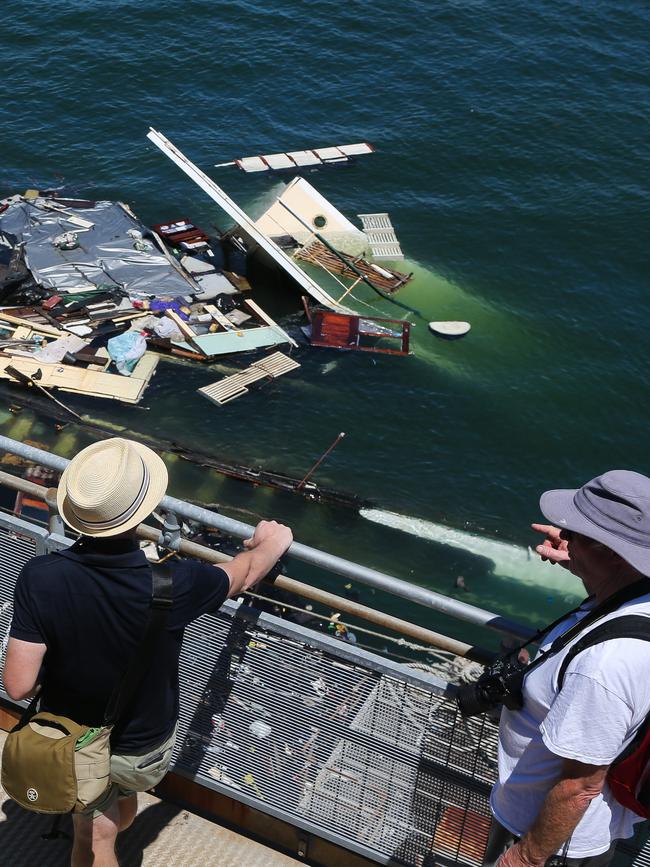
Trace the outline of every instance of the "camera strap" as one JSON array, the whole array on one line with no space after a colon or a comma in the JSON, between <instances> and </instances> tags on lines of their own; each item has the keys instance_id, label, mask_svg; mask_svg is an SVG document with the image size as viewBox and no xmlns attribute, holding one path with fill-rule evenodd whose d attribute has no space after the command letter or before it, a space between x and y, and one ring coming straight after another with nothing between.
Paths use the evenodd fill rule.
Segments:
<instances>
[{"instance_id":1,"label":"camera strap","mask_svg":"<svg viewBox=\"0 0 650 867\"><path fill-rule=\"evenodd\" d=\"M589 611L585 616L555 639L547 651L541 652L535 660L528 665L525 671L525 677L550 656L554 655L565 647L572 639L586 628L604 616L616 610L622 605L650 592L650 578L645 577L623 588ZM573 614L583 610L583 606L594 597L589 596L579 606L566 613L549 625L545 627L509 655L515 654L532 643L536 643L547 634Z\"/></svg>"}]
</instances>

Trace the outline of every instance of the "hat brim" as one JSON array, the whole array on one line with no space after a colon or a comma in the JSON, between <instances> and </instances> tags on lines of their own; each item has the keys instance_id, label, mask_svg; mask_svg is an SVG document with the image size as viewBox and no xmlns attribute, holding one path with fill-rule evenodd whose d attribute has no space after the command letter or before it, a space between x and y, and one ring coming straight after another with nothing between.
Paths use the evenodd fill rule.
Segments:
<instances>
[{"instance_id":1,"label":"hat brim","mask_svg":"<svg viewBox=\"0 0 650 867\"><path fill-rule=\"evenodd\" d=\"M540 499L540 508L544 516L555 526L577 532L606 546L616 553L643 575L650 576L650 547L644 547L625 540L602 528L582 514L577 508L574 501L577 489L558 489L544 492Z\"/></svg>"},{"instance_id":2,"label":"hat brim","mask_svg":"<svg viewBox=\"0 0 650 867\"><path fill-rule=\"evenodd\" d=\"M168 474L166 466L162 459L151 449L135 441L129 441L137 449L149 472L149 486L140 506L127 521L117 526L102 530L98 530L90 525L86 525L71 509L67 492L67 467L62 474L57 491L57 505L59 513L66 524L74 530L84 535L96 537L108 537L122 534L138 526L159 504L166 492L168 483Z\"/></svg>"}]
</instances>

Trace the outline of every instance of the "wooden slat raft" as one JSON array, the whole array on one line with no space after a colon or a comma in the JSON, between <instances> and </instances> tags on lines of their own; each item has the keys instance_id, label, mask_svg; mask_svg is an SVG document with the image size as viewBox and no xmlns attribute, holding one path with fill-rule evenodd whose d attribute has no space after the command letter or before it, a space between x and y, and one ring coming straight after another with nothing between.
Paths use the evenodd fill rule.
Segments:
<instances>
[{"instance_id":1,"label":"wooden slat raft","mask_svg":"<svg viewBox=\"0 0 650 867\"><path fill-rule=\"evenodd\" d=\"M386 292L393 293L412 279L412 274L406 274L393 269L373 265L362 257L353 257L342 254L343 259L363 274L376 287ZM330 272L340 275L351 280L356 284L360 279L357 273L340 259L317 239L306 246L298 249L294 254L293 258L320 265Z\"/></svg>"},{"instance_id":2,"label":"wooden slat raft","mask_svg":"<svg viewBox=\"0 0 650 867\"><path fill-rule=\"evenodd\" d=\"M222 405L249 392L247 386L262 379L274 379L299 367L299 363L280 352L276 352L266 358L259 361L242 371L226 377L221 380L198 389L198 393L203 395L213 402Z\"/></svg>"}]
</instances>

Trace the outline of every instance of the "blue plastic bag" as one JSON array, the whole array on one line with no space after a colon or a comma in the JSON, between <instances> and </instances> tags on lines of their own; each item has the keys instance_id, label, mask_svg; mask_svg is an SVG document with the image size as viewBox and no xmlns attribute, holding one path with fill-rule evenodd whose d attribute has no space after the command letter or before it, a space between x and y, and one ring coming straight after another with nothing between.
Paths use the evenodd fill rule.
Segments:
<instances>
[{"instance_id":1,"label":"blue plastic bag","mask_svg":"<svg viewBox=\"0 0 650 867\"><path fill-rule=\"evenodd\" d=\"M145 353L147 346L145 338L139 332L133 331L127 331L110 339L107 344L107 349L111 358L115 363L120 374L130 376L138 361Z\"/></svg>"}]
</instances>

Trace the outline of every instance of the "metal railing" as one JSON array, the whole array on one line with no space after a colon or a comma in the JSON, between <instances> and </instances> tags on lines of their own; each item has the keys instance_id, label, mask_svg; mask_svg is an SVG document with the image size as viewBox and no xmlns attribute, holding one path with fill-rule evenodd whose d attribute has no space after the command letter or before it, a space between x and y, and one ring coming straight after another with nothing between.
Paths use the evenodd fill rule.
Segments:
<instances>
[{"instance_id":1,"label":"metal railing","mask_svg":"<svg viewBox=\"0 0 650 867\"><path fill-rule=\"evenodd\" d=\"M294 541L288 553L291 558L322 568L328 571L461 620L519 637L529 637L533 631L522 625L494 613L376 570ZM161 502L161 509L179 517L197 522L207 527L214 527L226 534L241 539L251 537L254 527L223 515L166 495ZM69 463L67 459L0 435L0 448L51 469L62 472ZM174 546L173 532L165 543Z\"/></svg>"}]
</instances>

